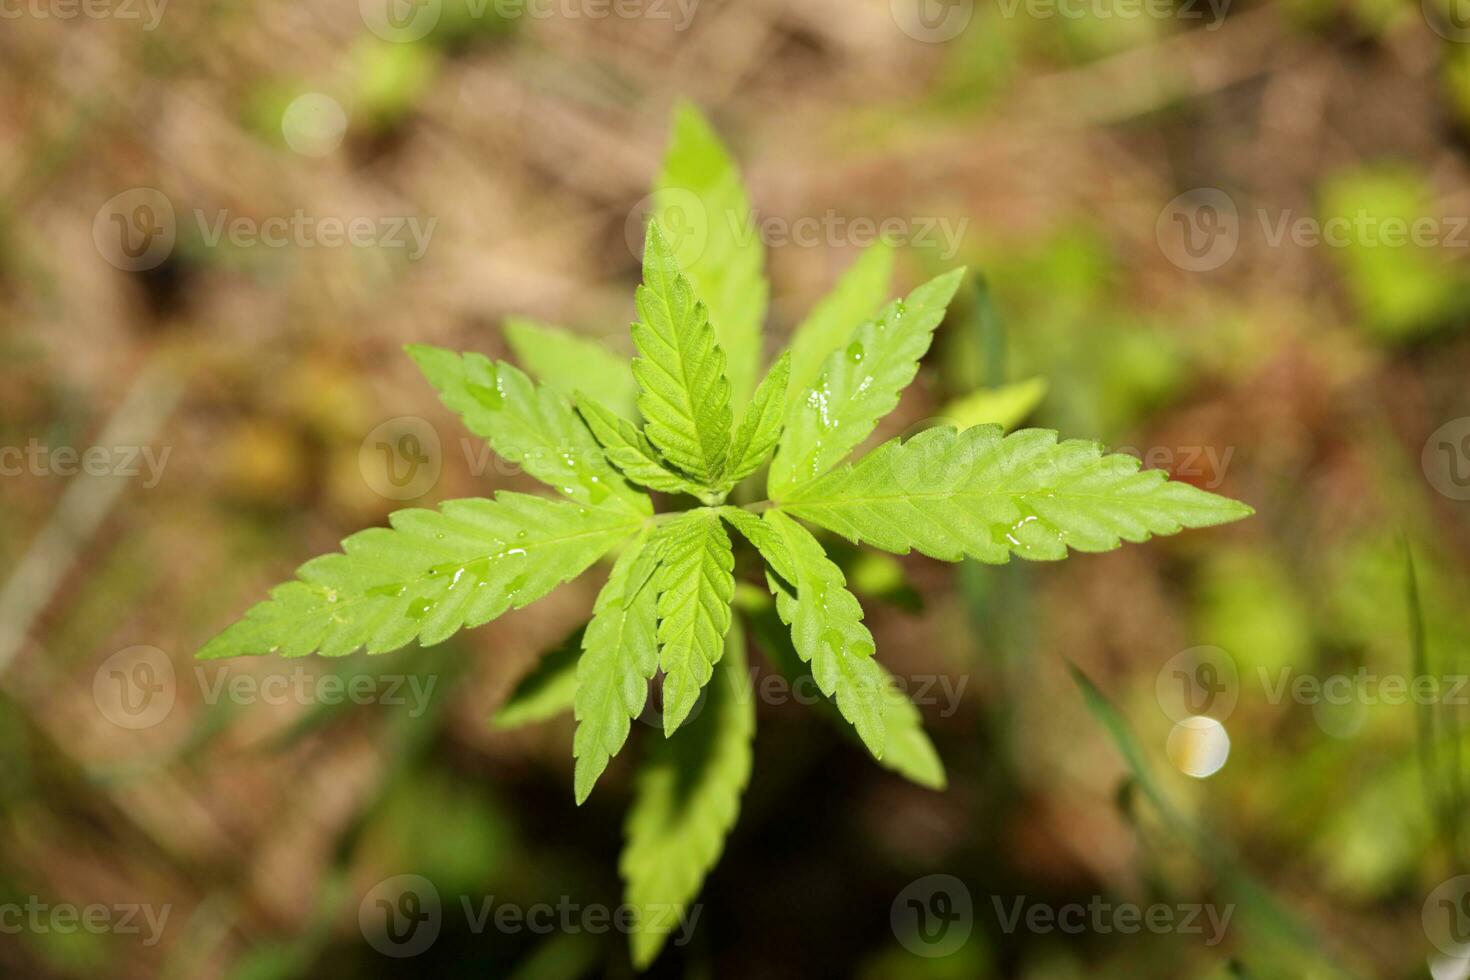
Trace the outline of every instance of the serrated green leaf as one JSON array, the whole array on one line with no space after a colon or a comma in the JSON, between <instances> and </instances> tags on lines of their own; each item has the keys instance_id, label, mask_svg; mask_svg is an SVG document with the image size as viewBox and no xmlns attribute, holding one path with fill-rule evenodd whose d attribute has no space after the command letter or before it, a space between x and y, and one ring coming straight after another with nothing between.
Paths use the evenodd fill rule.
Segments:
<instances>
[{"instance_id":1,"label":"serrated green leaf","mask_svg":"<svg viewBox=\"0 0 1470 980\"><path fill-rule=\"evenodd\" d=\"M774 571L788 582L796 582L795 561L786 546L784 538L775 527L754 514L734 506L719 507L719 514L741 533L757 550Z\"/></svg>"},{"instance_id":2,"label":"serrated green leaf","mask_svg":"<svg viewBox=\"0 0 1470 980\"><path fill-rule=\"evenodd\" d=\"M702 712L677 739L659 741L640 774L625 829L626 842L619 868L625 883L625 901L637 911L637 923L629 937L634 966L641 970L651 965L671 933L679 926L708 873L718 860L736 818L751 769L755 711L754 700L746 689L744 639L738 624L731 628L725 640L726 650Z\"/></svg>"},{"instance_id":3,"label":"serrated green leaf","mask_svg":"<svg viewBox=\"0 0 1470 980\"><path fill-rule=\"evenodd\" d=\"M639 406L646 421L644 432L668 462L713 488L723 474L729 449L731 420L730 384L725 375L725 355L715 340L705 308L678 267L670 247L654 221L649 223L645 247L644 284L636 290L640 321L632 325L633 338L640 355L633 363L633 373L640 386Z\"/></svg>"},{"instance_id":4,"label":"serrated green leaf","mask_svg":"<svg viewBox=\"0 0 1470 980\"><path fill-rule=\"evenodd\" d=\"M653 590L641 588L633 573L647 547L647 535L621 556L596 601L593 618L582 638L583 653L576 670L575 715L577 723L573 747L575 760L574 791L578 805L585 801L601 774L627 740L631 719L637 717L646 703L648 684L658 667L657 628L657 596Z\"/></svg>"},{"instance_id":5,"label":"serrated green leaf","mask_svg":"<svg viewBox=\"0 0 1470 980\"><path fill-rule=\"evenodd\" d=\"M630 422L618 416L586 394L578 393L576 397L577 407L608 459L631 482L662 492L700 495L704 491L700 485L664 466L653 447L643 433Z\"/></svg>"},{"instance_id":6,"label":"serrated green leaf","mask_svg":"<svg viewBox=\"0 0 1470 980\"><path fill-rule=\"evenodd\" d=\"M523 677L491 719L491 726L502 731L546 720L572 709L577 685L576 673L584 628L579 628L554 648L542 656L530 672Z\"/></svg>"},{"instance_id":7,"label":"serrated green leaf","mask_svg":"<svg viewBox=\"0 0 1470 980\"><path fill-rule=\"evenodd\" d=\"M941 417L957 429L964 430L980 425L996 424L1007 430L1011 430L1035 410L1047 393L1048 385L1044 378L1033 378L995 388L981 389L949 403L940 413Z\"/></svg>"},{"instance_id":8,"label":"serrated green leaf","mask_svg":"<svg viewBox=\"0 0 1470 980\"><path fill-rule=\"evenodd\" d=\"M788 405L802 399L816 382L827 357L835 351L846 349L857 326L873 318L888 297L894 261L893 248L885 242L878 242L864 251L844 273L832 291L816 305L792 335L790 350L792 361L790 383L787 394Z\"/></svg>"},{"instance_id":9,"label":"serrated green leaf","mask_svg":"<svg viewBox=\"0 0 1470 980\"><path fill-rule=\"evenodd\" d=\"M316 558L299 567L296 580L278 586L239 621L211 640L198 654L202 660L268 652L290 657L319 653L329 656L347 655L364 646L369 653L384 653L417 639L425 647L442 641L461 628L475 627L540 598L562 582L574 578L643 524L643 518L625 511L504 492L493 500L477 498L445 502L439 510L407 509L390 514L391 528L372 528L343 540L343 552Z\"/></svg>"},{"instance_id":10,"label":"serrated green leaf","mask_svg":"<svg viewBox=\"0 0 1470 980\"><path fill-rule=\"evenodd\" d=\"M896 695L888 699L883 718L885 730L885 750L879 764L921 786L938 791L944 790L948 784L943 762L923 726L922 713L906 696ZM895 683L891 675L885 671L885 681L891 688Z\"/></svg>"},{"instance_id":11,"label":"serrated green leaf","mask_svg":"<svg viewBox=\"0 0 1470 980\"><path fill-rule=\"evenodd\" d=\"M901 554L914 550L941 560L956 561L967 555L990 563L1005 563L1012 554L1035 561L1065 558L1068 548L1085 552L1106 551L1159 534L1226 523L1254 513L1248 506L1168 478L1162 470L1140 471L1139 459L1124 454L1103 455L1099 444L1081 439L1058 442L1055 431L1028 429L1004 437L999 426L982 426L959 432L947 426L928 430L905 442L895 439L794 493L785 505L787 511L850 539Z\"/></svg>"},{"instance_id":12,"label":"serrated green leaf","mask_svg":"<svg viewBox=\"0 0 1470 980\"><path fill-rule=\"evenodd\" d=\"M730 626L734 586L731 542L718 515L710 509L694 510L669 525L661 561L653 580L658 596L660 666L663 672L663 714L665 735L671 735L691 712L723 651L725 635Z\"/></svg>"},{"instance_id":13,"label":"serrated green leaf","mask_svg":"<svg viewBox=\"0 0 1470 980\"><path fill-rule=\"evenodd\" d=\"M605 405L622 417L637 420L637 385L631 371L630 358L619 354L598 341L562 328L515 316L506 320L502 327L508 344L523 368L534 378L571 399L578 390L596 392Z\"/></svg>"},{"instance_id":14,"label":"serrated green leaf","mask_svg":"<svg viewBox=\"0 0 1470 980\"><path fill-rule=\"evenodd\" d=\"M847 346L828 355L818 378L788 410L779 447L771 467L768 484L771 495L777 499L821 476L870 435L879 420L897 405L901 391L910 383L965 272L959 268L918 287L906 299L893 302L874 318L856 327Z\"/></svg>"},{"instance_id":15,"label":"serrated green leaf","mask_svg":"<svg viewBox=\"0 0 1470 980\"><path fill-rule=\"evenodd\" d=\"M564 395L547 386L536 386L524 372L506 362L495 362L478 353L458 353L426 345L410 345L407 349L446 406L460 415L469 429L486 440L497 454L572 500L585 505L615 507L641 515L652 514L652 503L647 496L629 485L604 456L600 446Z\"/></svg>"},{"instance_id":16,"label":"serrated green leaf","mask_svg":"<svg viewBox=\"0 0 1470 980\"><path fill-rule=\"evenodd\" d=\"M807 530L779 511L768 511L764 519L778 532L795 567L795 581L785 581L769 574L767 578L781 619L791 627L792 642L802 660L811 665L813 675L823 693L833 698L842 715L852 724L871 753L881 761L885 753L886 730L884 720L890 693L887 675L874 659L875 643L862 621L864 615L858 600L848 591L841 569L828 559L819 542Z\"/></svg>"},{"instance_id":17,"label":"serrated green leaf","mask_svg":"<svg viewBox=\"0 0 1470 980\"><path fill-rule=\"evenodd\" d=\"M748 406L734 439L729 456L729 469L723 481L726 488L732 487L757 469L774 447L780 435L785 409L785 397L790 369L789 354L783 354L772 367Z\"/></svg>"},{"instance_id":18,"label":"serrated green leaf","mask_svg":"<svg viewBox=\"0 0 1470 980\"><path fill-rule=\"evenodd\" d=\"M768 300L768 285L763 274L764 246L754 222L737 167L713 129L696 108L685 103L676 110L669 145L661 173L655 184L655 220L672 236L678 261L700 298L707 304L715 335L729 360L726 369L735 402L742 403L750 396L761 358L761 328Z\"/></svg>"},{"instance_id":19,"label":"serrated green leaf","mask_svg":"<svg viewBox=\"0 0 1470 980\"><path fill-rule=\"evenodd\" d=\"M941 759L923 727L921 712L910 700L895 693L888 701L883 716L885 747L883 758L877 761L880 766L926 788L941 790L947 786L947 779ZM762 607L751 609L737 595L737 603L750 626L754 640L794 691L800 689L811 676L810 668L802 662L792 644L790 632L778 616L769 596L759 595ZM855 732L830 700L817 703L823 715L858 742ZM897 681L884 669L885 683L890 691L897 692Z\"/></svg>"},{"instance_id":20,"label":"serrated green leaf","mask_svg":"<svg viewBox=\"0 0 1470 980\"><path fill-rule=\"evenodd\" d=\"M649 587L653 576L662 560L670 532L677 529L675 524L665 524L655 529L641 547L639 555L629 574L629 579L625 592L624 604L628 605L640 596L645 588ZM652 589L656 595L657 590L655 585Z\"/></svg>"}]
</instances>

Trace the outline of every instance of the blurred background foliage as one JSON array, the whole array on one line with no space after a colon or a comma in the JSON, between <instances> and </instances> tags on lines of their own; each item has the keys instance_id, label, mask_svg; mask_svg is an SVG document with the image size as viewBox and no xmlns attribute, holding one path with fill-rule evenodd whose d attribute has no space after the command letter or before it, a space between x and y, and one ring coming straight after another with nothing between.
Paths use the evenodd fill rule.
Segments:
<instances>
[{"instance_id":1,"label":"blurred background foliage","mask_svg":"<svg viewBox=\"0 0 1470 980\"><path fill-rule=\"evenodd\" d=\"M502 731L487 721L531 664L588 614L597 576L437 649L339 661L192 664L192 651L298 563L401 505L374 492L359 458L368 432L401 415L427 419L441 438L442 473L421 502L531 484L477 458L398 347L424 341L508 356L507 317L563 323L623 354L637 264L628 242L680 96L706 107L742 160L759 216L963 221L953 254L932 236L900 251L902 286L962 261L979 272L882 437L947 419L1041 425L1102 440L1256 507L1252 521L1053 566L953 567L839 550L891 671L966 682L959 700L923 707L950 777L942 794L902 783L799 705L762 705L754 777L725 855L707 883L696 939L663 955L654 973L693 976L1035 977L1394 977L1466 975L1434 956L1420 922L1425 895L1466 866L1458 705L1309 705L1268 697L1267 677L1461 672L1470 646L1470 519L1424 451L1433 431L1469 415L1470 48L1436 0L1298 0L1177 5L1172 16L1123 17L1105 0L1066 18L1007 3L974 4L967 29L943 44L906 36L887 1L699 2L684 30L675 19L500 16L471 0L446 0L425 37L379 36L350 2L168 4L155 31L121 18L62 20L24 12L0 32L0 446L146 444L172 451L157 486L35 471L5 476L0 525L0 902L169 904L163 939L32 930L0 936L0 970L17 977L376 977L405 966L372 951L357 928L358 901L386 876L421 873L446 896L617 905L616 857L632 762L657 733L643 726L586 807L572 806L568 717ZM620 935L474 933L448 914L443 935L408 968L442 976L631 976ZM1171 765L1156 681L1171 656L1199 645L1223 648L1239 670L1228 763L1206 780ZM1004 932L992 901L1208 902L1240 909L1222 945L1194 936ZM194 212L216 215L415 216L436 222L428 251L212 244ZM215 680L299 670L315 675L411 676L434 686L425 706L238 703L206 696ZM974 898L974 933L951 957L917 958L889 928L889 905L909 881L937 872L958 876ZM161 190L179 214L177 246L156 269L120 272L93 242L93 219L111 197L136 186ZM93 681L111 655L145 643L173 662L178 700L157 725L124 730L100 711ZM1159 222L1176 196L1202 186L1225 192L1238 212L1238 248L1216 269L1181 268ZM815 245L772 245L772 348L857 252L840 230ZM1273 242L1281 221L1433 220L1431 244Z\"/></svg>"}]
</instances>

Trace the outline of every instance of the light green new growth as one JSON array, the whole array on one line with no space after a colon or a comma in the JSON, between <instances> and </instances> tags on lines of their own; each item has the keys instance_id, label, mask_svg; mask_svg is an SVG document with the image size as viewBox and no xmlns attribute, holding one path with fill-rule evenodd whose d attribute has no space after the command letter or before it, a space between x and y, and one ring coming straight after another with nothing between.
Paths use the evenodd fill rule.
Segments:
<instances>
[{"instance_id":1,"label":"light green new growth","mask_svg":"<svg viewBox=\"0 0 1470 980\"><path fill-rule=\"evenodd\" d=\"M800 520L886 551L960 560L1054 559L1239 519L1252 512L1244 505L1139 468L1138 460L1038 429L1004 435L1000 425L932 429L850 460L913 379L964 273L954 269L884 307L894 256L886 244L865 251L800 327L757 389L766 294L762 248L731 158L696 111L680 110L647 232L631 366L575 335L520 320L507 328L511 346L540 383L511 364L423 345L407 348L445 404L501 455L550 487L559 498L511 493L395 512L388 524L347 537L340 553L315 558L202 648L199 657L381 653L415 642L429 646L538 599L609 555L618 555L586 626L521 682L494 722L504 728L574 711L574 794L583 803L627 739L661 673L663 733L638 778L621 870L640 920L630 938L636 965L651 963L721 852L749 775L756 706L746 672L743 620L788 679L809 672L828 701L822 706L886 768L929 788L943 788L945 773L919 714L875 657L875 642L844 573ZM727 524L754 548L773 600L747 583L735 617L736 558ZM1044 387L1040 384L967 409L1010 423L1032 408ZM659 514L646 490L685 497L683 504ZM768 499L753 501L752 478L769 462Z\"/></svg>"},{"instance_id":2,"label":"light green new growth","mask_svg":"<svg viewBox=\"0 0 1470 980\"><path fill-rule=\"evenodd\" d=\"M763 272L764 246L753 219L750 205L736 165L708 122L691 104L676 109L670 144L662 171L656 181L654 218L673 239L677 261L708 308L716 337L728 359L727 370L736 406L744 403L755 383L761 356L761 324L765 317L769 287Z\"/></svg>"},{"instance_id":3,"label":"light green new growth","mask_svg":"<svg viewBox=\"0 0 1470 980\"><path fill-rule=\"evenodd\" d=\"M487 440L498 455L523 467L526 472L579 503L614 507L640 514L652 513L648 497L629 486L611 465L563 395L547 385L537 386L514 365L492 361L477 353L460 354L426 345L410 345L407 349L446 406L460 415L469 429Z\"/></svg>"},{"instance_id":4,"label":"light green new growth","mask_svg":"<svg viewBox=\"0 0 1470 980\"><path fill-rule=\"evenodd\" d=\"M843 572L827 558L819 542L808 531L777 510L766 513L765 520L774 527L794 561L795 581L784 581L768 574L781 620L791 627L793 644L800 658L809 665L822 693L834 699L844 718L852 725L875 758L883 759L886 740L884 716L888 691L886 674L873 658L875 647L871 633L862 625L863 612L855 596L847 590Z\"/></svg>"},{"instance_id":5,"label":"light green new growth","mask_svg":"<svg viewBox=\"0 0 1470 980\"><path fill-rule=\"evenodd\" d=\"M630 369L629 359L597 342L564 329L524 318L507 318L502 327L506 340L515 358L528 373L570 399L579 389L596 392L604 404L625 419L637 418L637 386Z\"/></svg>"},{"instance_id":6,"label":"light green new growth","mask_svg":"<svg viewBox=\"0 0 1470 980\"><path fill-rule=\"evenodd\" d=\"M205 659L272 653L290 657L317 653L338 657L365 648L368 653L385 653L417 640L425 647L442 641L461 628L478 626L543 596L560 583L576 577L642 524L645 519L611 507L591 507L516 493L500 493L494 500L472 499L445 502L438 511L413 509L399 511L390 516L391 527L365 530L343 541L343 553L321 556L302 565L295 580L273 588L270 597L208 643L198 655Z\"/></svg>"},{"instance_id":7,"label":"light green new growth","mask_svg":"<svg viewBox=\"0 0 1470 980\"><path fill-rule=\"evenodd\" d=\"M785 510L853 540L902 554L914 550L941 560L956 561L966 556L992 563L1005 563L1012 554L1035 561L1064 559L1068 549L1094 553L1118 548L1123 541L1142 542L1155 535L1235 521L1252 513L1251 508L1184 483L1168 481L1163 470L1141 471L1138 458L1122 454L1104 455L1097 443L1084 440L1057 441L1055 432L1031 429L1004 436L999 426L980 426L960 432L950 428L928 429L904 443L894 438L858 461L796 491L784 503Z\"/></svg>"},{"instance_id":8,"label":"light green new growth","mask_svg":"<svg viewBox=\"0 0 1470 980\"><path fill-rule=\"evenodd\" d=\"M941 320L962 279L963 269L957 269L915 289L906 299L894 301L872 319L859 325L845 345L828 353L816 381L790 406L768 483L769 492L776 497L823 474L871 434L879 420L895 408L902 390L911 382Z\"/></svg>"},{"instance_id":9,"label":"light green new growth","mask_svg":"<svg viewBox=\"0 0 1470 980\"><path fill-rule=\"evenodd\" d=\"M576 759L574 783L577 803L584 802L612 756L616 755L627 739L631 719L641 714L647 698L648 682L657 670L657 594L632 574L646 546L646 535L620 557L597 599L592 619L582 637L583 655L577 666L573 706L577 723L572 749Z\"/></svg>"},{"instance_id":10,"label":"light green new growth","mask_svg":"<svg viewBox=\"0 0 1470 980\"><path fill-rule=\"evenodd\" d=\"M655 221L648 226L644 258L644 284L637 289L637 306L641 319L631 327L639 357L632 364L640 389L638 403L646 422L644 431L666 460L707 486L715 486L724 474L731 436L730 384L724 373L725 355L715 341L706 310L681 272Z\"/></svg>"},{"instance_id":11,"label":"light green new growth","mask_svg":"<svg viewBox=\"0 0 1470 980\"><path fill-rule=\"evenodd\" d=\"M724 637L730 626L734 558L729 537L715 510L701 509L689 513L670 525L659 567L652 580L657 594L659 665L664 674L663 693L663 726L666 735L671 735L690 713L724 648Z\"/></svg>"},{"instance_id":12,"label":"light green new growth","mask_svg":"<svg viewBox=\"0 0 1470 980\"><path fill-rule=\"evenodd\" d=\"M893 248L886 243L881 242L866 249L845 272L828 296L818 303L795 331L790 347L792 361L788 403L794 403L805 397L816 381L829 354L846 347L855 326L873 318L889 297L894 257Z\"/></svg>"},{"instance_id":13,"label":"light green new growth","mask_svg":"<svg viewBox=\"0 0 1470 980\"><path fill-rule=\"evenodd\" d=\"M735 435L726 471L721 482L721 488L727 491L761 466L775 445L780 435L790 368L790 354L783 354L772 367L766 378L758 388Z\"/></svg>"},{"instance_id":14,"label":"light green new growth","mask_svg":"<svg viewBox=\"0 0 1470 980\"><path fill-rule=\"evenodd\" d=\"M608 460L630 480L650 489L670 493L702 494L707 489L698 483L666 467L645 434L630 422L618 416L589 396L578 392L576 398L577 406Z\"/></svg>"},{"instance_id":15,"label":"light green new growth","mask_svg":"<svg viewBox=\"0 0 1470 980\"><path fill-rule=\"evenodd\" d=\"M630 936L634 965L641 970L651 964L671 933L680 927L688 908L723 849L725 838L735 821L752 766L752 742L755 726L754 700L747 686L744 638L738 626L728 635L727 649L701 712L681 737L658 744L639 777L625 828L626 844L619 867L626 884L626 901L638 912L637 925Z\"/></svg>"},{"instance_id":16,"label":"light green new growth","mask_svg":"<svg viewBox=\"0 0 1470 980\"><path fill-rule=\"evenodd\" d=\"M996 424L1009 431L1031 414L1046 396L1048 385L1044 378L1033 378L993 388L976 391L946 405L940 414L942 418L962 430L981 425Z\"/></svg>"}]
</instances>

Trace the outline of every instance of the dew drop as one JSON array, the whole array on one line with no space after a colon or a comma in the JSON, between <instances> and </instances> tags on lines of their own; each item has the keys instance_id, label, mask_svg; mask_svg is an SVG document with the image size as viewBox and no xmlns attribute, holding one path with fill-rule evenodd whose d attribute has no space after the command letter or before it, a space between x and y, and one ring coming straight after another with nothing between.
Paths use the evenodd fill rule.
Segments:
<instances>
[{"instance_id":1,"label":"dew drop","mask_svg":"<svg viewBox=\"0 0 1470 980\"><path fill-rule=\"evenodd\" d=\"M469 390L469 394L475 395L475 401L492 410L497 410L506 406L506 392L501 388L500 373L491 366L484 370L490 371L491 383L468 382L466 386Z\"/></svg>"},{"instance_id":2,"label":"dew drop","mask_svg":"<svg viewBox=\"0 0 1470 980\"><path fill-rule=\"evenodd\" d=\"M846 350L847 359L853 364L857 364L862 362L865 356L865 349L861 342L854 341Z\"/></svg>"},{"instance_id":3,"label":"dew drop","mask_svg":"<svg viewBox=\"0 0 1470 980\"><path fill-rule=\"evenodd\" d=\"M812 593L812 601L815 606L824 610L827 608L826 589L826 584L821 582L813 584ZM832 629L827 632L834 632Z\"/></svg>"},{"instance_id":4,"label":"dew drop","mask_svg":"<svg viewBox=\"0 0 1470 980\"><path fill-rule=\"evenodd\" d=\"M433 606L435 604L426 598L418 598L409 603L405 611L406 615L410 618L415 620L422 619Z\"/></svg>"},{"instance_id":5,"label":"dew drop","mask_svg":"<svg viewBox=\"0 0 1470 980\"><path fill-rule=\"evenodd\" d=\"M405 590L405 585L397 583L390 583L367 590L366 595L370 596L396 598L401 596Z\"/></svg>"}]
</instances>

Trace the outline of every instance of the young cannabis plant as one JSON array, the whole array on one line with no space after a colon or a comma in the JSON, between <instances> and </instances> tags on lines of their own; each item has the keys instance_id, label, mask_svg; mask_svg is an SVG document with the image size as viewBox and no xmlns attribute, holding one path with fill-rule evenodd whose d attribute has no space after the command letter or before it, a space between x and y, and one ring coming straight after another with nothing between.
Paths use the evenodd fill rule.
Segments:
<instances>
[{"instance_id":1,"label":"young cannabis plant","mask_svg":"<svg viewBox=\"0 0 1470 980\"><path fill-rule=\"evenodd\" d=\"M631 369L567 334L523 322L509 328L511 342L542 383L511 364L421 345L407 348L445 403L500 454L552 488L557 498L511 493L395 512L389 524L347 537L341 553L316 558L203 648L199 656L383 653L416 641L427 646L537 600L607 556L617 557L579 641L549 657L500 714L503 725L574 709L575 797L582 803L626 739L661 671L664 735L637 782L621 866L630 905L643 912L631 937L635 963L650 964L674 924L655 910L684 912L722 849L750 771L755 712L744 674L745 644L732 610L735 559L727 524L759 553L783 636L773 636L769 616L749 619L781 669L807 671L876 760L923 785L943 787L944 773L914 706L896 693L844 576L807 524L893 553L1003 563L1012 557L1051 560L1242 518L1250 508L1139 467L1138 459L1036 429L1004 435L1000 427L934 428L844 462L900 400L961 282L964 270L949 271L885 306L892 255L885 245L867 251L805 322L756 386L767 293L760 237L745 233L750 211L734 165L702 117L685 108L679 112L646 237ZM737 506L726 501L769 460L765 499ZM657 513L648 490L694 498L689 508ZM665 229L680 229L677 250Z\"/></svg>"}]
</instances>

